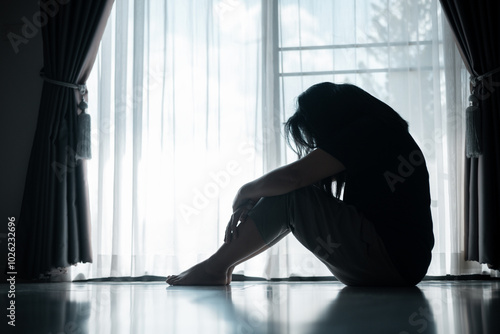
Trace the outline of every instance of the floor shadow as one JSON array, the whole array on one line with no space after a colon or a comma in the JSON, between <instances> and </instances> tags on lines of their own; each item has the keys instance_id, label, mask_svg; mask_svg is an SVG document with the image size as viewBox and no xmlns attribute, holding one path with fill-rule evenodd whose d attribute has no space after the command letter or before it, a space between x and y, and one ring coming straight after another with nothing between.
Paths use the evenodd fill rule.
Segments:
<instances>
[{"instance_id":1,"label":"floor shadow","mask_svg":"<svg viewBox=\"0 0 500 334\"><path fill-rule=\"evenodd\" d=\"M39 333L88 333L88 323L91 310L91 303L86 301L80 301L72 300L70 290L51 290L38 287L31 289L29 287L16 292L15 301L15 327L8 325L7 321L2 321L2 326L10 327L5 331L1 330L2 333L30 333L34 334Z\"/></svg>"},{"instance_id":2,"label":"floor shadow","mask_svg":"<svg viewBox=\"0 0 500 334\"><path fill-rule=\"evenodd\" d=\"M416 287L406 288L386 288L344 287L307 332L312 333L395 333L399 334L418 333L436 333L436 325L430 304L420 289Z\"/></svg>"}]
</instances>

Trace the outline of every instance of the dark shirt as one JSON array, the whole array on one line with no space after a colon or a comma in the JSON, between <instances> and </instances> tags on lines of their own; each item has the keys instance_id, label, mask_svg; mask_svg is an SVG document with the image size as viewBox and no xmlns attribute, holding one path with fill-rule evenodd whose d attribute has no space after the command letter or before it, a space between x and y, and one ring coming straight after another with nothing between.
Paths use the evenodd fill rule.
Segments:
<instances>
[{"instance_id":1,"label":"dark shirt","mask_svg":"<svg viewBox=\"0 0 500 334\"><path fill-rule=\"evenodd\" d=\"M351 123L341 130L323 138L329 138L318 143L318 147L324 150L343 163L346 168L346 180L343 199L346 204L354 205L365 217L373 223L387 250L389 255L398 271L409 284L416 284L424 277L431 259L431 252L434 242L430 204L429 176L422 152L408 131L400 127L389 127L379 120L365 117Z\"/></svg>"}]
</instances>

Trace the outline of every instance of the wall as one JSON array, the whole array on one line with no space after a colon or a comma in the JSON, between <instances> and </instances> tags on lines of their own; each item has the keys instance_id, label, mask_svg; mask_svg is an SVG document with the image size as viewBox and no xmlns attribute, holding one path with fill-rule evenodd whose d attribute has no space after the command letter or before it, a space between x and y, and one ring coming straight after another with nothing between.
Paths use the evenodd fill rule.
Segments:
<instances>
[{"instance_id":1,"label":"wall","mask_svg":"<svg viewBox=\"0 0 500 334\"><path fill-rule=\"evenodd\" d=\"M6 238L8 218L15 217L18 221L21 206L25 180L37 119L42 83L39 75L43 62L41 30L34 25L32 30L25 26L27 22L33 23L39 13L38 0L0 0L0 157L0 271L2 278L7 258L7 242ZM9 31L14 33L20 38L14 45L7 39ZM3 278L0 282L5 282Z\"/></svg>"}]
</instances>

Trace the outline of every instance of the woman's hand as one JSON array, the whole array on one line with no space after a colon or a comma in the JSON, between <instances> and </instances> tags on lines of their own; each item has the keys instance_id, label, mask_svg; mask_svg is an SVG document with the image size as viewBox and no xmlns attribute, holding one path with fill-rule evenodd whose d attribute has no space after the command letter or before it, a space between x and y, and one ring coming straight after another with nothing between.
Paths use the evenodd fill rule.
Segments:
<instances>
[{"instance_id":1,"label":"woman's hand","mask_svg":"<svg viewBox=\"0 0 500 334\"><path fill-rule=\"evenodd\" d=\"M233 213L228 224L226 228L224 242L230 242L238 237L238 230L237 228L238 222L244 223L248 217L248 213L255 205L260 198L250 198L245 195L245 184L238 192L233 202Z\"/></svg>"}]
</instances>

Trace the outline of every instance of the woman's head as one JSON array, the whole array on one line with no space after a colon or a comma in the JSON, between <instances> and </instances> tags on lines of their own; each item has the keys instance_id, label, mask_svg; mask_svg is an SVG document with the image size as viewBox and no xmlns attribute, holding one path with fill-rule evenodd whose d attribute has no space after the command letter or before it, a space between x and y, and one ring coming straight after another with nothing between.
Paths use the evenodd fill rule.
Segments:
<instances>
[{"instance_id":1,"label":"woman's head","mask_svg":"<svg viewBox=\"0 0 500 334\"><path fill-rule=\"evenodd\" d=\"M408 130L408 124L390 107L358 87L350 84L336 84L329 82L324 82L312 86L302 93L297 99L296 111L285 124L285 132L288 143L300 157L305 155L317 147L318 143L334 135L351 123L366 117L380 120L390 127L402 127Z\"/></svg>"}]
</instances>

